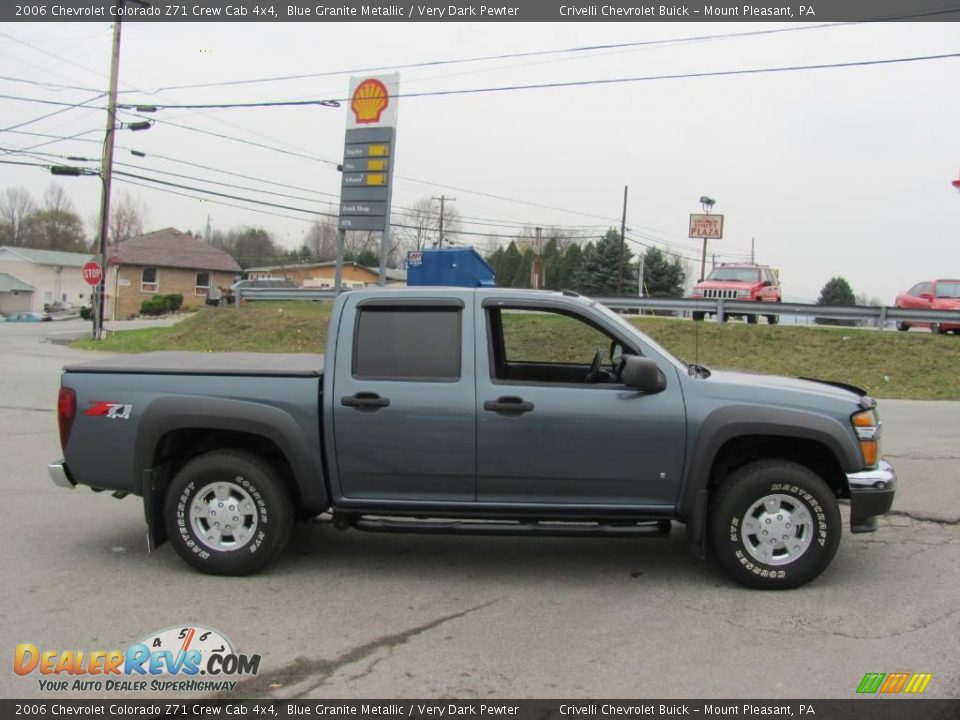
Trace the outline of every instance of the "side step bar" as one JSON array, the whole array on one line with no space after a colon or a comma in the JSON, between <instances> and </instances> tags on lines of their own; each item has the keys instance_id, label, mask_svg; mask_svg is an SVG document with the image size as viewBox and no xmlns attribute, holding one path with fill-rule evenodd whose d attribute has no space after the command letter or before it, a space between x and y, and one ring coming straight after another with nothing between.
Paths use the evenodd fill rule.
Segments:
<instances>
[{"instance_id":1,"label":"side step bar","mask_svg":"<svg viewBox=\"0 0 960 720\"><path fill-rule=\"evenodd\" d=\"M477 521L465 520L435 521L375 516L357 516L346 514L333 514L332 523L339 529L355 529L370 532L425 534L496 535L505 536L535 535L553 537L646 537L670 534L671 522L665 519L643 522L616 524L556 521Z\"/></svg>"}]
</instances>

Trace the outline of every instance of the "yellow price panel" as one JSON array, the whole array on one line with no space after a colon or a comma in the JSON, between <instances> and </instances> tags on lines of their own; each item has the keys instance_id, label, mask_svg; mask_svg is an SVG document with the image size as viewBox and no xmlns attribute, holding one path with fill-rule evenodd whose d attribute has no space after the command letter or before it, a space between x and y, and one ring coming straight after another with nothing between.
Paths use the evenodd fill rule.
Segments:
<instances>
[{"instance_id":1,"label":"yellow price panel","mask_svg":"<svg viewBox=\"0 0 960 720\"><path fill-rule=\"evenodd\" d=\"M376 160L368 160L367 171L386 171L387 167L387 161L382 159Z\"/></svg>"},{"instance_id":2,"label":"yellow price panel","mask_svg":"<svg viewBox=\"0 0 960 720\"><path fill-rule=\"evenodd\" d=\"M369 174L367 177L367 186L381 186L386 185L386 174Z\"/></svg>"},{"instance_id":3,"label":"yellow price panel","mask_svg":"<svg viewBox=\"0 0 960 720\"><path fill-rule=\"evenodd\" d=\"M371 157L386 156L388 153L388 145L369 145L369 154Z\"/></svg>"}]
</instances>

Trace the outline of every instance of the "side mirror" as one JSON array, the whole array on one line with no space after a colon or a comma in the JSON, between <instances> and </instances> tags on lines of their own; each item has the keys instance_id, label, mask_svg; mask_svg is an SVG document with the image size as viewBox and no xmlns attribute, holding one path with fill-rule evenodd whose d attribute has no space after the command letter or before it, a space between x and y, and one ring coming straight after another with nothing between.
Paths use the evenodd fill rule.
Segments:
<instances>
[{"instance_id":1,"label":"side mirror","mask_svg":"<svg viewBox=\"0 0 960 720\"><path fill-rule=\"evenodd\" d=\"M766 280L762 282L762 287L770 287L774 284L769 280Z\"/></svg>"},{"instance_id":2,"label":"side mirror","mask_svg":"<svg viewBox=\"0 0 960 720\"><path fill-rule=\"evenodd\" d=\"M930 293L923 292L925 293L920 293L919 297L922 299L932 302L934 299L933 295Z\"/></svg>"},{"instance_id":3,"label":"side mirror","mask_svg":"<svg viewBox=\"0 0 960 720\"><path fill-rule=\"evenodd\" d=\"M612 340L610 346L610 358L611 362L615 364L619 363L623 356L623 348L616 340Z\"/></svg>"},{"instance_id":4,"label":"side mirror","mask_svg":"<svg viewBox=\"0 0 960 720\"><path fill-rule=\"evenodd\" d=\"M635 355L626 355L625 364L621 374L621 382L629 388L649 394L659 393L666 388L666 378L654 361L648 358Z\"/></svg>"}]
</instances>

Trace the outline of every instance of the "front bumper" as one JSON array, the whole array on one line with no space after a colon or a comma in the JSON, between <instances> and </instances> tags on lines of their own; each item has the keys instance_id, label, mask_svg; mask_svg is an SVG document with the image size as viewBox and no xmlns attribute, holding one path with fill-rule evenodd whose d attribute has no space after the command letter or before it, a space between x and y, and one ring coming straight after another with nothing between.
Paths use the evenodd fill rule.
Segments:
<instances>
[{"instance_id":1,"label":"front bumper","mask_svg":"<svg viewBox=\"0 0 960 720\"><path fill-rule=\"evenodd\" d=\"M76 484L72 480L69 475L63 461L48 464L48 471L53 482L56 486L67 488L75 488Z\"/></svg>"},{"instance_id":2,"label":"front bumper","mask_svg":"<svg viewBox=\"0 0 960 720\"><path fill-rule=\"evenodd\" d=\"M877 527L877 517L888 512L892 506L897 486L897 478L894 468L884 460L880 460L876 469L846 474L850 491L851 515L850 526L853 533L874 532Z\"/></svg>"}]
</instances>

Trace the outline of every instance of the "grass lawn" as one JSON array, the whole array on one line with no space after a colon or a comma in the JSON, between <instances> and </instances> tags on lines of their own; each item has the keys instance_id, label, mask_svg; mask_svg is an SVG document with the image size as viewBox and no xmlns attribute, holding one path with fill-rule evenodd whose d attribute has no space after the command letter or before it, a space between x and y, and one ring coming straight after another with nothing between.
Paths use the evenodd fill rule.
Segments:
<instances>
[{"instance_id":1,"label":"grass lawn","mask_svg":"<svg viewBox=\"0 0 960 720\"><path fill-rule=\"evenodd\" d=\"M866 388L874 397L960 400L960 337L934 335L924 332L871 331L850 328L749 325L733 321L721 326L713 322L696 323L668 318L644 317L633 319L637 326L675 355L693 361L699 343L699 362L709 367L737 369L792 376L808 376L851 383ZM331 304L327 302L250 303L241 308L206 308L173 327L116 332L100 344L88 339L75 342L73 347L118 352L142 352L158 350L289 352L323 352ZM521 356L544 351L549 338L558 336L564 319L517 315L507 328L508 355L516 359L540 359L541 355ZM573 353L572 359L588 362L597 343L594 336L573 339L562 355Z\"/></svg>"}]
</instances>

